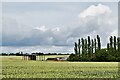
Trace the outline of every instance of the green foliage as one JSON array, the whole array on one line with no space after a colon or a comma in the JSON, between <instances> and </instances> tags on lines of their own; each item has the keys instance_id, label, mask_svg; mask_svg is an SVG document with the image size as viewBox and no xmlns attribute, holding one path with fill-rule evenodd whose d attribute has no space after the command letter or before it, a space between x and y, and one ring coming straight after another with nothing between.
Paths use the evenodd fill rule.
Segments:
<instances>
[{"instance_id":1,"label":"green foliage","mask_svg":"<svg viewBox=\"0 0 120 80\"><path fill-rule=\"evenodd\" d=\"M96 47L96 43L97 45L96 39L94 39L94 42L95 54L97 49Z\"/></svg>"},{"instance_id":2,"label":"green foliage","mask_svg":"<svg viewBox=\"0 0 120 80\"><path fill-rule=\"evenodd\" d=\"M107 43L107 48L103 49L101 49L101 43L99 35L97 35L97 42L95 38L94 37L94 41L92 38L91 40L89 35L87 39L81 38L82 45L81 43L80 45L80 38L78 41L78 45L75 41L75 52L74 56L72 53L70 56L69 61L120 61L120 37L117 37L117 39L115 35L113 40L113 38L114 37L110 36L109 41L109 43ZM82 46L82 52L80 55L80 48L77 49L77 46L80 47L78 46ZM79 57L78 54L75 53L79 52ZM97 43L97 47L96 45Z\"/></svg>"},{"instance_id":3,"label":"green foliage","mask_svg":"<svg viewBox=\"0 0 120 80\"><path fill-rule=\"evenodd\" d=\"M98 45L98 50L102 49L101 48L101 43L99 35L97 35L97 39Z\"/></svg>"},{"instance_id":4,"label":"green foliage","mask_svg":"<svg viewBox=\"0 0 120 80\"><path fill-rule=\"evenodd\" d=\"M82 53L83 55L85 51L85 47L84 40L85 39L81 38L82 42Z\"/></svg>"},{"instance_id":5,"label":"green foliage","mask_svg":"<svg viewBox=\"0 0 120 80\"><path fill-rule=\"evenodd\" d=\"M78 48L79 58L80 56L80 50L81 46L80 43L80 39L78 39Z\"/></svg>"},{"instance_id":6,"label":"green foliage","mask_svg":"<svg viewBox=\"0 0 120 80\"><path fill-rule=\"evenodd\" d=\"M107 61L108 52L107 54L106 49L102 49L98 51L97 52L95 57L95 61Z\"/></svg>"},{"instance_id":7,"label":"green foliage","mask_svg":"<svg viewBox=\"0 0 120 80\"><path fill-rule=\"evenodd\" d=\"M111 49L110 48L109 43L107 43L107 50Z\"/></svg>"},{"instance_id":8,"label":"green foliage","mask_svg":"<svg viewBox=\"0 0 120 80\"><path fill-rule=\"evenodd\" d=\"M87 44L87 39L85 39L85 45L84 46L85 50L85 54L87 54L88 47Z\"/></svg>"},{"instance_id":9,"label":"green foliage","mask_svg":"<svg viewBox=\"0 0 120 80\"><path fill-rule=\"evenodd\" d=\"M92 40L91 51L92 54L93 52L94 42L92 38Z\"/></svg>"},{"instance_id":10,"label":"green foliage","mask_svg":"<svg viewBox=\"0 0 120 80\"><path fill-rule=\"evenodd\" d=\"M110 48L113 48L113 38L114 37L110 36Z\"/></svg>"},{"instance_id":11,"label":"green foliage","mask_svg":"<svg viewBox=\"0 0 120 80\"><path fill-rule=\"evenodd\" d=\"M116 45L117 47L116 43L117 45L116 40L116 36L114 36L114 48L116 51Z\"/></svg>"},{"instance_id":12,"label":"green foliage","mask_svg":"<svg viewBox=\"0 0 120 80\"><path fill-rule=\"evenodd\" d=\"M91 52L91 43L90 36L88 36L88 54L92 53Z\"/></svg>"},{"instance_id":13,"label":"green foliage","mask_svg":"<svg viewBox=\"0 0 120 80\"><path fill-rule=\"evenodd\" d=\"M120 53L120 37L117 38L117 44L118 50Z\"/></svg>"},{"instance_id":14,"label":"green foliage","mask_svg":"<svg viewBox=\"0 0 120 80\"><path fill-rule=\"evenodd\" d=\"M73 54L71 54L68 59L68 61L79 61L80 59L81 58L77 55Z\"/></svg>"},{"instance_id":15,"label":"green foliage","mask_svg":"<svg viewBox=\"0 0 120 80\"><path fill-rule=\"evenodd\" d=\"M76 56L78 52L77 49L77 43L75 41L75 45L74 49Z\"/></svg>"}]
</instances>

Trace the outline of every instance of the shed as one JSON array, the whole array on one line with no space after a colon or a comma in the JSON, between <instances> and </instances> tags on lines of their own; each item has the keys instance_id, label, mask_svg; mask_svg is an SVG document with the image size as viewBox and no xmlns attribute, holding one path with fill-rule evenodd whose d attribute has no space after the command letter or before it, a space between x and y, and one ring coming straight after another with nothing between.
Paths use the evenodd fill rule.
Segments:
<instances>
[{"instance_id":1,"label":"shed","mask_svg":"<svg viewBox=\"0 0 120 80\"><path fill-rule=\"evenodd\" d=\"M52 61L64 61L68 59L68 57L57 57L55 58L47 58L47 60Z\"/></svg>"},{"instance_id":2,"label":"shed","mask_svg":"<svg viewBox=\"0 0 120 80\"><path fill-rule=\"evenodd\" d=\"M47 58L48 61L58 61L58 59L56 58Z\"/></svg>"},{"instance_id":3,"label":"shed","mask_svg":"<svg viewBox=\"0 0 120 80\"><path fill-rule=\"evenodd\" d=\"M56 58L60 61L64 61L68 59L70 57L58 57Z\"/></svg>"}]
</instances>

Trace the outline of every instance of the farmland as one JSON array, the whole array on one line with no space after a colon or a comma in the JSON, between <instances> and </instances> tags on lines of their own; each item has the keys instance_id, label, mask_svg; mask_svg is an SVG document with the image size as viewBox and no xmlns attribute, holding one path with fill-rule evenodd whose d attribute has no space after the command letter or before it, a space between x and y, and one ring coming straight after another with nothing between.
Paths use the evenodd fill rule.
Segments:
<instances>
[{"instance_id":1,"label":"farmland","mask_svg":"<svg viewBox=\"0 0 120 80\"><path fill-rule=\"evenodd\" d=\"M57 61L26 61L21 59L23 58L19 56L15 57L17 56L3 56L2 59L2 74L3 78L114 78L118 77L118 62L69 62L65 61L61 62ZM53 55L53 57L57 57L55 56ZM52 56L48 56L46 57L50 57Z\"/></svg>"}]
</instances>

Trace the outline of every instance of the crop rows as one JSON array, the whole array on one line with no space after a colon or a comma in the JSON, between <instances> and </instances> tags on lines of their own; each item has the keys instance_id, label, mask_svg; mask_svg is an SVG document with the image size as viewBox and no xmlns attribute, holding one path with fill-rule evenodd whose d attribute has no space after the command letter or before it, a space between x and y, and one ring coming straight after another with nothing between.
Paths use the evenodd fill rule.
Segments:
<instances>
[{"instance_id":1,"label":"crop rows","mask_svg":"<svg viewBox=\"0 0 120 80\"><path fill-rule=\"evenodd\" d=\"M15 60L14 61L12 60L6 60L4 61L3 59L2 63L3 61L2 68L2 72L3 78L114 78L118 77L118 64L117 62L113 63L115 62L62 62L46 61L27 61L17 60L19 61Z\"/></svg>"}]
</instances>

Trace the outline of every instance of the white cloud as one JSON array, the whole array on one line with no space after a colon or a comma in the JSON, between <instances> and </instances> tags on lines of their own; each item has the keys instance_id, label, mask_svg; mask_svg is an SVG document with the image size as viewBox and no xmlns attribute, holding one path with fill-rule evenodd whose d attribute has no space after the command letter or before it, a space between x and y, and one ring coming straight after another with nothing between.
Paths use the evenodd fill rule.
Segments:
<instances>
[{"instance_id":1,"label":"white cloud","mask_svg":"<svg viewBox=\"0 0 120 80\"><path fill-rule=\"evenodd\" d=\"M31 46L42 46L40 47L30 48L26 47L27 51L43 51L43 52L52 50L53 51L61 50L60 51L72 50L75 40L76 42L78 38L83 38L81 37L87 38L88 34L89 35L93 38L98 34L100 35L103 42L103 46L105 46L109 35L113 35L117 34L116 32L117 28L117 24L118 22L116 16L112 16L112 11L108 6L100 4L96 5L92 5L85 9L77 15L76 13L76 17L78 21L70 20L70 23L68 19L72 19L68 17L72 16L71 15L67 16L67 15L61 12L55 12L54 14L54 11L50 12L50 14L48 15L49 12L43 12L41 13L40 11L34 12L29 12L24 14L20 14L17 16L14 16L14 14L12 14L11 19L6 18L4 21L4 26L3 24L4 29L3 31L5 38L3 39L7 42L4 44L12 43L9 45L13 44L17 46L21 45L24 46L24 45ZM43 48L41 47L45 45L48 45L52 47L45 47ZM62 46L67 46L68 48L68 44L71 48L67 49L64 47ZM57 46L61 46L64 48L57 48ZM29 26L21 25L24 24L31 25ZM40 25L44 25L43 26L37 27L35 27ZM66 23L69 22L69 25L63 23ZM16 17L16 20L12 20L15 18ZM68 20L67 22L64 20ZM15 40L16 38L18 41ZM9 49L11 50L13 50L14 49ZM23 49L22 47L21 51ZM7 50L9 50L8 49L4 49ZM51 24L53 25L48 25ZM79 18L78 16L79 14ZM31 26L32 24L32 28ZM54 45L54 49L53 47ZM60 15L61 14L63 15ZM14 38L15 36L15 39ZM16 50L17 52L17 49Z\"/></svg>"},{"instance_id":2,"label":"white cloud","mask_svg":"<svg viewBox=\"0 0 120 80\"><path fill-rule=\"evenodd\" d=\"M118 33L116 32L118 25L118 21L117 16L118 15L114 16L113 15L114 12L109 8L111 7L101 4L97 4L99 5L92 5L88 7L88 8L83 11L78 15L79 19L79 25L77 29L76 27L76 31L75 35L76 34L87 36L89 35L93 37L97 37L95 35L99 34L101 37L102 46L106 46L108 36L112 35L116 35ZM79 27L80 25L81 27ZM82 31L81 29L82 28Z\"/></svg>"},{"instance_id":3,"label":"white cloud","mask_svg":"<svg viewBox=\"0 0 120 80\"><path fill-rule=\"evenodd\" d=\"M44 32L48 30L46 27L47 26L42 25L44 26L34 28L38 30L39 30Z\"/></svg>"},{"instance_id":4,"label":"white cloud","mask_svg":"<svg viewBox=\"0 0 120 80\"><path fill-rule=\"evenodd\" d=\"M108 15L112 12L109 7L101 4L97 4L99 5L92 5L85 10L81 13L80 12L79 17L86 18L84 17L93 16L98 16L102 14L107 15Z\"/></svg>"}]
</instances>

